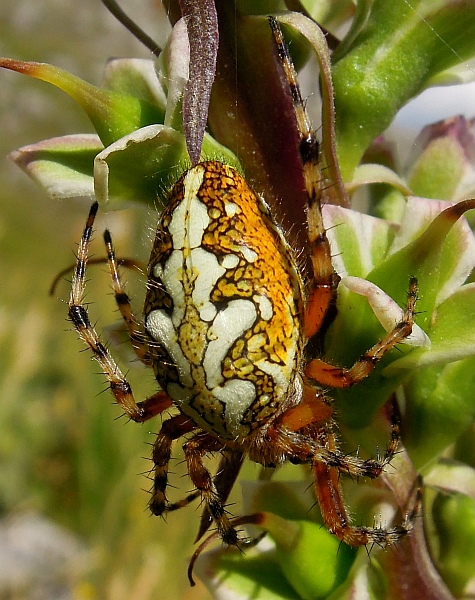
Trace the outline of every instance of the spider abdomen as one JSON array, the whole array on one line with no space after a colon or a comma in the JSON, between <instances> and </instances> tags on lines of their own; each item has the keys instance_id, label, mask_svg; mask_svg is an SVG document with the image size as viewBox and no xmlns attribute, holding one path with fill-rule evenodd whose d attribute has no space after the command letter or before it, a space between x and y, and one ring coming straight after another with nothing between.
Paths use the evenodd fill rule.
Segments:
<instances>
[{"instance_id":1,"label":"spider abdomen","mask_svg":"<svg viewBox=\"0 0 475 600\"><path fill-rule=\"evenodd\" d=\"M235 169L215 161L201 163L187 171L173 188L169 202L160 219L149 265L149 283L145 306L145 325L150 338L150 349L157 380L176 405L199 426L221 438L232 440L244 439L253 430L262 426L274 415L295 402L294 381L299 368L302 340L301 326L302 286L290 249L280 231L270 218L266 205L250 188Z\"/></svg>"}]
</instances>

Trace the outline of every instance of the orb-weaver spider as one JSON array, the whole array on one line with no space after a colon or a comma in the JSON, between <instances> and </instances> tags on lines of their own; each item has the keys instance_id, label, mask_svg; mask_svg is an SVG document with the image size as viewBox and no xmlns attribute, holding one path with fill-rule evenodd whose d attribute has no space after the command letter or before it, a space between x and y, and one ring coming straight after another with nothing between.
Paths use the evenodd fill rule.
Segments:
<instances>
[{"instance_id":1,"label":"orb-weaver spider","mask_svg":"<svg viewBox=\"0 0 475 600\"><path fill-rule=\"evenodd\" d=\"M348 369L332 366L318 359L304 360L305 342L318 332L340 281L332 266L331 250L322 221L319 146L306 113L297 82L295 70L276 19L269 18L280 61L292 95L300 139L299 146L307 197L309 252L313 272L305 285L292 251L266 205L236 170L217 161L202 162L187 170L173 188L159 222L149 264L143 325L136 320L122 285L110 232L103 233L116 300L138 358L153 369L161 391L141 402L136 402L129 384L93 328L83 302L86 264L97 204L92 206L78 250L69 305L69 316L79 334L101 366L116 400L130 419L141 423L174 406L178 413L164 421L153 446L154 482L150 503L151 510L156 516L181 507L200 496L205 506L199 538L214 520L219 535L227 545L237 545L240 538L224 506L245 456L264 466L276 466L288 461L312 464L317 497L326 527L341 540L353 546L372 544L386 546L397 542L412 529L420 497L400 525L388 529L350 525L338 483L339 474L377 478L394 455L398 445L399 424L393 417L390 441L383 457L365 460L339 452L332 428L332 406L321 387L338 388L350 387L368 376L381 357L412 332L418 283L411 279L404 319ZM190 477L196 490L179 503L167 503L168 468L174 440L191 433L183 447ZM221 465L214 479L203 463L204 454L221 453Z\"/></svg>"}]
</instances>

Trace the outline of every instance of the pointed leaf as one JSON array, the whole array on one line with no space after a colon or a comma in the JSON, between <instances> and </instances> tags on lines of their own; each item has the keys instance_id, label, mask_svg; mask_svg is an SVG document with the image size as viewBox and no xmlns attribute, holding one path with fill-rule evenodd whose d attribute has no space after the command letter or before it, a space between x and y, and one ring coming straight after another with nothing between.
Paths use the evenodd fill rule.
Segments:
<instances>
[{"instance_id":1,"label":"pointed leaf","mask_svg":"<svg viewBox=\"0 0 475 600\"><path fill-rule=\"evenodd\" d=\"M96 87L62 69L44 63L26 62L5 58L0 58L0 67L26 74L50 83L61 89L78 102L88 115L102 142L106 146L120 138L143 126L160 122L162 112L144 100Z\"/></svg>"},{"instance_id":2,"label":"pointed leaf","mask_svg":"<svg viewBox=\"0 0 475 600\"><path fill-rule=\"evenodd\" d=\"M465 201L445 209L436 216L424 230L423 219L411 219L409 210L405 215L400 230L400 235L395 238L391 253L385 262L377 267L367 277L403 306L405 300L404 296L410 276L416 276L419 283L418 322L424 330L428 331L432 314L436 305L441 286L448 283L453 276L458 259L457 253L453 253L453 244L458 245L457 239L460 234L460 225L453 227L466 211L475 208L475 201ZM426 219L430 219L430 213L441 209L439 203L426 201L417 205L416 216L420 208ZM398 249L402 244L415 235L419 236L411 242ZM444 255L447 251L450 256Z\"/></svg>"},{"instance_id":3,"label":"pointed leaf","mask_svg":"<svg viewBox=\"0 0 475 600\"><path fill-rule=\"evenodd\" d=\"M472 231L465 219L461 219L455 225L452 231L448 233L444 241L441 255L439 287L436 299L436 305L441 303L463 284L475 266L475 239ZM449 203L433 201L422 198L409 198L399 230L390 249L389 254L394 254L399 250L415 241L417 237L422 235L440 213L449 207ZM469 205L466 210L471 210Z\"/></svg>"},{"instance_id":4,"label":"pointed leaf","mask_svg":"<svg viewBox=\"0 0 475 600\"><path fill-rule=\"evenodd\" d=\"M50 197L55 199L63 198L88 197L91 201L94 197L93 166L95 157L103 148L102 143L96 134L78 134L51 139L28 146L23 147L11 153L9 157L37 183L43 188Z\"/></svg>"},{"instance_id":5,"label":"pointed leaf","mask_svg":"<svg viewBox=\"0 0 475 600\"><path fill-rule=\"evenodd\" d=\"M370 282L364 279L350 276L342 279L340 283L352 292L366 297L370 306L378 320L387 332L391 331L396 323L402 322L404 315L404 310L377 286ZM415 323L411 335L405 338L401 343L411 346L418 347L430 348L431 344L431 340L423 330Z\"/></svg>"}]
</instances>

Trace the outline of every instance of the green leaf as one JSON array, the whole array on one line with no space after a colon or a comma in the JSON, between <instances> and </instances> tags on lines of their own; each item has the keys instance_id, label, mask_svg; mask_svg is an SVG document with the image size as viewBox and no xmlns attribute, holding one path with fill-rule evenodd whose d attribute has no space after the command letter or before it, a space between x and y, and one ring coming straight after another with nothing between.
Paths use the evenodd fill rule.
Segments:
<instances>
[{"instance_id":1,"label":"green leaf","mask_svg":"<svg viewBox=\"0 0 475 600\"><path fill-rule=\"evenodd\" d=\"M338 401L342 422L352 427L366 426L379 408L404 380L413 375L414 371L424 365L445 363L474 355L475 351L472 341L473 323L473 312L470 307L475 305L469 287L464 288L465 294L461 295L457 292L475 265L475 239L465 220L457 221L461 214L474 204L470 202L447 208L446 203L413 198L408 203L405 215L398 229L385 221L336 207L324 207L325 224L331 243L335 267L340 275L361 277L374 283L401 307L405 307L408 282L411 274L419 278L419 293L417 322L431 338L432 346L430 351L425 347L409 349L402 345L384 357L368 379L351 389L334 391L333 395ZM338 313L326 336L325 359L334 364L349 366L364 352L381 338L382 330L365 297L357 296L344 287L344 278L338 290L337 307ZM400 320L394 315L393 324ZM363 290L366 296L372 295Z\"/></svg>"},{"instance_id":2,"label":"green leaf","mask_svg":"<svg viewBox=\"0 0 475 600\"><path fill-rule=\"evenodd\" d=\"M197 562L195 570L197 574L209 590L215 600L247 600L251 598L255 600L300 600L300 596L290 585L279 567L273 551L262 551L257 555L253 552L240 553L230 548L224 553L221 549L203 554Z\"/></svg>"},{"instance_id":3,"label":"green leaf","mask_svg":"<svg viewBox=\"0 0 475 600\"><path fill-rule=\"evenodd\" d=\"M381 219L355 211L332 205L324 205L322 210L325 228L331 244L334 268L341 277L350 275L363 278L385 259L397 231L397 225Z\"/></svg>"},{"instance_id":4,"label":"green leaf","mask_svg":"<svg viewBox=\"0 0 475 600\"><path fill-rule=\"evenodd\" d=\"M405 0L374 0L368 20L352 43L348 52L334 64L333 73L335 96L337 148L344 180L351 180L355 169L372 140L390 124L396 113L408 100L421 92L440 73L466 60L475 54L475 2L471 0L461 3L455 0L414 0L410 3Z\"/></svg>"},{"instance_id":5,"label":"green leaf","mask_svg":"<svg viewBox=\"0 0 475 600\"><path fill-rule=\"evenodd\" d=\"M104 204L108 210L122 207L124 202L137 201L154 205L158 202L164 204L167 198L168 189L189 166L189 160L184 135L173 128L158 124L141 128L122 138L107 147L94 158L94 181L96 197L99 202ZM221 158L238 168L237 159L227 150L206 134L202 151L204 157Z\"/></svg>"},{"instance_id":6,"label":"green leaf","mask_svg":"<svg viewBox=\"0 0 475 600\"><path fill-rule=\"evenodd\" d=\"M416 349L408 355L393 362L385 371L385 375L390 376L402 370L415 369L438 365L460 360L475 355L475 284L469 284L462 287L438 307L430 331L431 351L427 352L422 349Z\"/></svg>"},{"instance_id":7,"label":"green leaf","mask_svg":"<svg viewBox=\"0 0 475 600\"><path fill-rule=\"evenodd\" d=\"M396 236L389 257L368 275L368 279L374 282L400 304L404 306L407 283L412 275L418 278L419 286L418 313L417 322L425 331L429 331L432 315L437 303L442 286L452 279L459 257L458 252L453 251L458 245L464 226L457 222L466 211L474 208L472 201L463 202L448 208L437 214L446 205L435 201L410 202L400 227L400 235Z\"/></svg>"},{"instance_id":8,"label":"green leaf","mask_svg":"<svg viewBox=\"0 0 475 600\"><path fill-rule=\"evenodd\" d=\"M160 83L154 60L131 58L110 59L105 66L102 83L102 87L108 90L122 95L134 97L145 101L152 105L161 111L161 116L158 122L163 122L167 102L167 98L164 89Z\"/></svg>"},{"instance_id":9,"label":"green leaf","mask_svg":"<svg viewBox=\"0 0 475 600\"><path fill-rule=\"evenodd\" d=\"M461 494L455 494L448 496L439 494L434 503L433 510L433 516L440 538L440 552L437 562L439 570L454 594L458 597L467 596L464 592L467 585L470 581L472 587L475 582L473 567L475 563L475 546L473 542L475 534L475 499Z\"/></svg>"},{"instance_id":10,"label":"green leaf","mask_svg":"<svg viewBox=\"0 0 475 600\"><path fill-rule=\"evenodd\" d=\"M5 58L0 58L0 67L6 68L29 75L50 83L61 89L77 101L88 115L102 142L106 146L137 129L144 126L160 122L163 117L162 110L141 99L96 87L64 70L45 63L26 62Z\"/></svg>"},{"instance_id":11,"label":"green leaf","mask_svg":"<svg viewBox=\"0 0 475 600\"><path fill-rule=\"evenodd\" d=\"M444 460L442 459L432 466L429 472L424 475L424 484L433 487L446 493L453 492L458 492L470 497L475 501L475 469L467 464L453 460Z\"/></svg>"},{"instance_id":12,"label":"green leaf","mask_svg":"<svg viewBox=\"0 0 475 600\"><path fill-rule=\"evenodd\" d=\"M453 199L464 172L465 154L462 147L454 137L436 138L426 147L413 167L410 176L409 185L416 195L423 197L447 200Z\"/></svg>"},{"instance_id":13,"label":"green leaf","mask_svg":"<svg viewBox=\"0 0 475 600\"><path fill-rule=\"evenodd\" d=\"M52 199L86 197L92 200L94 196L93 165L95 156L104 148L100 140L95 134L78 134L58 138L54 138L21 148L11 153L9 157L37 183L41 186Z\"/></svg>"},{"instance_id":14,"label":"green leaf","mask_svg":"<svg viewBox=\"0 0 475 600\"><path fill-rule=\"evenodd\" d=\"M424 127L414 142L414 150L408 158L407 163L410 167L407 177L410 185L415 194L429 198L446 199L455 201L471 196L474 188L475 157L475 138L472 128L472 124L462 116L458 115Z\"/></svg>"},{"instance_id":15,"label":"green leaf","mask_svg":"<svg viewBox=\"0 0 475 600\"><path fill-rule=\"evenodd\" d=\"M94 166L94 177L96 197L99 202L105 204L108 209L120 206L125 201L138 201L150 203L160 199L160 195L164 190L164 183L174 170L176 180L177 170L184 171L186 167L187 155L185 141L182 134L171 128L161 125L152 125L135 131L105 148L101 153L96 156Z\"/></svg>"},{"instance_id":16,"label":"green leaf","mask_svg":"<svg viewBox=\"0 0 475 600\"><path fill-rule=\"evenodd\" d=\"M357 167L354 173L352 181L345 186L350 194L351 193L356 190L359 186L378 183L384 183L393 186L407 196L413 195L412 191L405 181L391 169L383 165L366 163Z\"/></svg>"},{"instance_id":17,"label":"green leaf","mask_svg":"<svg viewBox=\"0 0 475 600\"><path fill-rule=\"evenodd\" d=\"M320 598L325 598L345 580L356 556L356 550L341 542L321 525L308 520L292 521L285 521L278 516L268 513L265 525L267 530L276 543L276 555L280 566L288 581L304 600L316 600Z\"/></svg>"},{"instance_id":18,"label":"green leaf","mask_svg":"<svg viewBox=\"0 0 475 600\"><path fill-rule=\"evenodd\" d=\"M421 468L435 459L469 427L475 416L475 356L463 360L451 363L443 367L437 366L414 371L410 384L405 387L406 405L404 443L416 468Z\"/></svg>"}]
</instances>

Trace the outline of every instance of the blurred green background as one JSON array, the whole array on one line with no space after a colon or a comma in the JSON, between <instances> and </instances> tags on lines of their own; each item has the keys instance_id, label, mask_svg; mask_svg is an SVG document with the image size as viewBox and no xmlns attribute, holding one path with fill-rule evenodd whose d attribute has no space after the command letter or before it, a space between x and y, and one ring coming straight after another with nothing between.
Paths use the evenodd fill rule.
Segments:
<instances>
[{"instance_id":1,"label":"blurred green background","mask_svg":"<svg viewBox=\"0 0 475 600\"><path fill-rule=\"evenodd\" d=\"M142 473L150 469L150 444L160 426L160 418L142 426L127 422L113 403L97 365L92 362L66 320L69 284L61 282L53 298L47 292L55 274L72 262L89 206L83 201L51 201L6 156L10 151L46 138L78 132L92 132L91 125L72 100L48 84L4 70L0 74L0 274L0 371L1 393L0 416L0 533L9 532L11 546L0 543L0 598L47 600L75 598L144 600L155 598L208 598L207 592L200 585L190 590L185 572L199 518L196 506L169 516L167 522L150 516L147 507L149 482ZM75 2L71 0L2 0L0 11L0 55L55 64L97 85L107 57L130 56L150 58L150 54L110 15L98 0ZM118 253L147 261L156 217L153 210L137 208L99 217L97 224L98 233L106 226L112 230ZM90 268L87 294L93 323L97 319L99 329L119 323L108 276L103 265ZM62 528L57 533L74 544L71 556L65 551L64 565L50 552L46 533L39 547L18 532L39 515ZM143 0L123 5L149 33L163 43L166 19L158 2ZM127 348L112 348L128 373L137 399L141 399L156 389L151 372L127 362ZM140 275L125 274L136 312L140 316L144 287ZM190 481L180 477L183 469L180 457L171 465L179 497L190 490ZM92 251L95 256L103 255L100 233L96 234ZM53 538L50 543L61 553ZM16 547L23 542L22 554Z\"/></svg>"}]
</instances>

